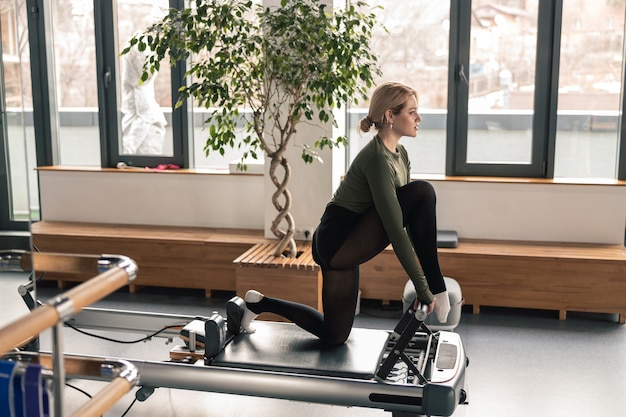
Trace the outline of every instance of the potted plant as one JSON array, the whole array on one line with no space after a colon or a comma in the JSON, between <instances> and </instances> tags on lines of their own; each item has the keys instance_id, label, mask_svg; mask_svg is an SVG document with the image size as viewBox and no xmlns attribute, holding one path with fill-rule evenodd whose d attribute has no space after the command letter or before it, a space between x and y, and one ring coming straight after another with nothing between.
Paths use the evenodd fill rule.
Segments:
<instances>
[{"instance_id":1,"label":"potted plant","mask_svg":"<svg viewBox=\"0 0 626 417\"><path fill-rule=\"evenodd\" d=\"M209 134L204 148L205 152L224 152L227 147L239 148L244 151L238 167L244 170L246 157L258 158L262 151L270 161L269 175L277 190L271 199L278 213L271 225L271 231L280 240L273 255L294 257L298 253L294 239L295 223L290 213L291 196L287 187L292 172L285 152L300 123L317 120L336 124L331 111L351 101L357 104L373 84L374 77L381 74L376 57L368 47L377 20L373 11L361 0L344 9L333 9L319 0L281 0L278 6L264 7L249 0L194 0L191 7L181 10L171 9L165 17L131 39L123 54L135 47L146 54L142 79L147 81L167 57L169 66L185 60L188 84L180 89L176 107L191 98L210 111L205 123L209 126ZM343 136L337 138L321 137L314 142L314 147L303 146L301 157L308 163L319 157L314 149L330 148L347 143L347 138ZM237 137L236 128L243 125L244 134Z\"/></svg>"}]
</instances>

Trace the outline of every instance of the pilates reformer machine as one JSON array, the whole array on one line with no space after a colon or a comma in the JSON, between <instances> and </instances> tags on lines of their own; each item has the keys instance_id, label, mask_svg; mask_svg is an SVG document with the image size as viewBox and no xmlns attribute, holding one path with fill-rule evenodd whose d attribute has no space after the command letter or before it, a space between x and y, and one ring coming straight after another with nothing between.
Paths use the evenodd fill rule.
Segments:
<instances>
[{"instance_id":1,"label":"pilates reformer machine","mask_svg":"<svg viewBox=\"0 0 626 417\"><path fill-rule=\"evenodd\" d=\"M165 329L157 335L170 339L178 337L185 342L171 350L169 360L160 362L126 359L114 359L72 354L60 355L56 346L52 354L39 354L41 364L52 369L54 384L59 387L65 377L117 382L118 388L113 394L105 392L87 404L74 415L101 415L105 406L109 407L134 387L138 387L136 398L145 402L156 388L168 388L282 399L314 403L382 409L390 412L395 417L424 416L451 416L459 404L466 403L465 370L468 363L461 339L457 333L443 330L435 331L425 324L426 316L425 307L414 311L410 306L392 331L354 328L345 345L330 348L324 346L313 336L290 323L255 321L256 332L252 334L240 333L228 325L234 321L215 312L205 317L88 308L84 302L72 301L75 292L97 277L34 309L31 317L42 309L55 311L56 329L64 322L83 329L97 329L151 334L156 329ZM25 335L12 335L19 325L0 328L0 355L27 341ZM110 256L102 256L97 260L101 270L124 272L126 259L120 263ZM61 415L57 390L55 390L55 411ZM131 262L133 270L125 274L128 278L136 273L136 266ZM75 308L71 309L60 300L69 300ZM19 350L11 354L22 360ZM243 302L236 297L230 301Z\"/></svg>"}]
</instances>

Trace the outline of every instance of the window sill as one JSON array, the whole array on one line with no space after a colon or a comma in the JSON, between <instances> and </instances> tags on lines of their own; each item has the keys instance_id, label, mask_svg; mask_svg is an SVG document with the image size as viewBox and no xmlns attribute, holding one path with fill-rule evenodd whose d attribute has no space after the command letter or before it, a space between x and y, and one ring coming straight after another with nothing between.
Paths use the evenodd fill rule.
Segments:
<instances>
[{"instance_id":1,"label":"window sill","mask_svg":"<svg viewBox=\"0 0 626 417\"><path fill-rule=\"evenodd\" d=\"M260 173L242 172L230 172L229 168L219 169L169 169L159 170L151 168L132 167L126 168L105 168L89 166L44 166L36 168L39 171L73 172L116 172L127 173L150 174L154 173L175 174L188 174L211 175L234 175L261 176L264 175Z\"/></svg>"},{"instance_id":2,"label":"window sill","mask_svg":"<svg viewBox=\"0 0 626 417\"><path fill-rule=\"evenodd\" d=\"M442 181L449 182L484 183L536 184L582 185L603 185L626 186L626 181L622 180L591 178L557 178L553 179L541 178L511 177L456 176L434 175L412 175L412 179L422 179L434 182ZM118 172L179 174L220 175L243 175L262 176L262 173L248 172L231 172L229 168L219 169L190 169L168 170L158 170L154 169L137 167L120 169L116 168L104 168L88 166L45 166L36 168L38 171L78 172Z\"/></svg>"},{"instance_id":3,"label":"window sill","mask_svg":"<svg viewBox=\"0 0 626 417\"><path fill-rule=\"evenodd\" d=\"M626 186L626 181L622 180L594 178L553 178L555 179L543 178L513 177L495 177L473 176L456 176L434 175L412 175L412 180L422 179L434 182L438 181L453 182L482 183L499 183L522 184L548 184L571 185L605 185Z\"/></svg>"}]
</instances>

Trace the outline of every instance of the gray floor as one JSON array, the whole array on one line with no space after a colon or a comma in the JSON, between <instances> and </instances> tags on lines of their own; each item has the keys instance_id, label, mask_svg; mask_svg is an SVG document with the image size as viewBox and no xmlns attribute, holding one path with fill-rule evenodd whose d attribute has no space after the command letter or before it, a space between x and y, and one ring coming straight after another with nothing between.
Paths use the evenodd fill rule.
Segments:
<instances>
[{"instance_id":1,"label":"gray floor","mask_svg":"<svg viewBox=\"0 0 626 417\"><path fill-rule=\"evenodd\" d=\"M626 327L616 323L616 316L575 313L570 313L566 321L559 321L556 312L495 308L483 308L480 315L472 315L470 310L465 308L457 331L462 337L470 362L466 380L470 403L458 407L453 416L490 417L550 417L593 416L619 417L626 416L626 407L623 402L626 391ZM135 402L126 416L266 416L392 416L379 409L348 408L290 401L159 388L146 402ZM207 315L214 310L222 312L224 303L232 294L228 293L218 294L212 299L205 299L202 291L146 288L134 295L122 289L99 303L97 307L191 315ZM122 344L102 341L65 328L64 333L64 348L66 352L160 361L167 360L170 348L182 342L176 337L171 345L159 338L136 344ZM386 329L392 328L401 314L399 304L383 309L378 302L364 299L355 325L359 327ZM64 409L68 414L87 398L85 394L68 387L65 392ZM122 416L135 397L131 392L115 405L105 416ZM72 380L70 384L94 395L102 386L101 382ZM55 287L47 285L39 288L39 299L45 300L58 292ZM124 340L131 340L143 336L99 331L98 334ZM50 349L50 334L44 333L41 338L42 349ZM17 283L4 279L2 285L10 287ZM12 288L5 288L1 297L8 300L7 292ZM13 307L22 311L18 300Z\"/></svg>"}]
</instances>

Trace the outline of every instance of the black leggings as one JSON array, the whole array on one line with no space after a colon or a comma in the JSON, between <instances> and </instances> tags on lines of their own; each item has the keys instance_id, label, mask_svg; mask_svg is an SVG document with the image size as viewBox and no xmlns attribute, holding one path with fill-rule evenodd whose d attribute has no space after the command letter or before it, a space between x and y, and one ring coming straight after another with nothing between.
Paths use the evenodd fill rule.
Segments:
<instances>
[{"instance_id":1,"label":"black leggings","mask_svg":"<svg viewBox=\"0 0 626 417\"><path fill-rule=\"evenodd\" d=\"M288 301L264 296L260 303L248 303L248 307L255 313L270 312L280 315L320 338L325 343L331 345L339 345L347 340L353 324L359 288L359 265L371 259L387 247L390 243L379 216L373 207L362 213L356 213L330 203L327 207L319 225L313 236L313 257L322 269L323 278L322 299L324 315L312 307ZM437 252L436 199L435 192L431 184L425 181L414 181L397 189L397 196L403 212L403 224L407 229L431 290L434 294L445 291L445 285L439 265Z\"/></svg>"}]
</instances>

